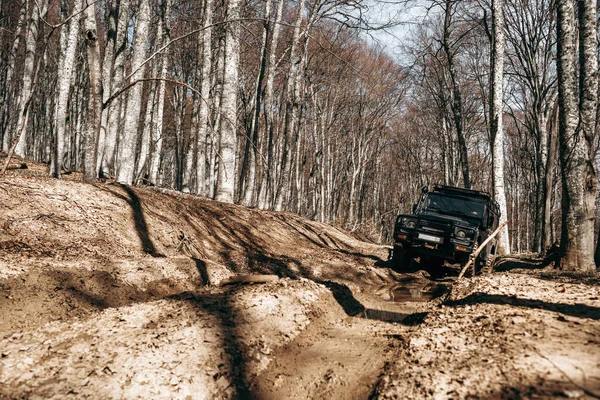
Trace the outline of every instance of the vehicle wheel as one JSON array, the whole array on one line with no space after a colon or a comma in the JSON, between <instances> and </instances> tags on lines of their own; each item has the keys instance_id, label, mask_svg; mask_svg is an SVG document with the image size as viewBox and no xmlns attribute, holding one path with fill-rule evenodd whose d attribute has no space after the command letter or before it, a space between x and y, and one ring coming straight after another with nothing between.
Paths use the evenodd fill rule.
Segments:
<instances>
[{"instance_id":1,"label":"vehicle wheel","mask_svg":"<svg viewBox=\"0 0 600 400\"><path fill-rule=\"evenodd\" d=\"M475 262L475 275L484 274L489 274L491 271L491 261L492 257L491 250L491 245L488 245L488 248L483 250Z\"/></svg>"},{"instance_id":2,"label":"vehicle wheel","mask_svg":"<svg viewBox=\"0 0 600 400\"><path fill-rule=\"evenodd\" d=\"M406 272L410 270L410 266L412 259L412 255L411 257L410 251L402 247L395 245L393 249L392 260L393 269L398 272Z\"/></svg>"},{"instance_id":3,"label":"vehicle wheel","mask_svg":"<svg viewBox=\"0 0 600 400\"><path fill-rule=\"evenodd\" d=\"M483 267L484 269L484 262L481 257L478 257L477 261L476 259L474 264L475 270L474 276L475 275L480 275L482 272Z\"/></svg>"}]
</instances>

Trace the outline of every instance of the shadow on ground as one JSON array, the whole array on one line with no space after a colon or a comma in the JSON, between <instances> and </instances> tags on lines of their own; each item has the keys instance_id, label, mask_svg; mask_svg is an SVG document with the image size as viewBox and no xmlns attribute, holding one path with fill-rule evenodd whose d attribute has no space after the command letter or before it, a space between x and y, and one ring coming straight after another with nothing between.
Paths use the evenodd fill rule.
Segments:
<instances>
[{"instance_id":1,"label":"shadow on ground","mask_svg":"<svg viewBox=\"0 0 600 400\"><path fill-rule=\"evenodd\" d=\"M536 309L541 309L575 317L588 318L596 320L600 320L600 308L590 306L583 304L573 304L553 303L537 300L524 299L513 296L487 294L477 292L459 300L445 302L444 305L449 306L459 306L481 304L485 303L487 304L510 305L512 306Z\"/></svg>"}]
</instances>

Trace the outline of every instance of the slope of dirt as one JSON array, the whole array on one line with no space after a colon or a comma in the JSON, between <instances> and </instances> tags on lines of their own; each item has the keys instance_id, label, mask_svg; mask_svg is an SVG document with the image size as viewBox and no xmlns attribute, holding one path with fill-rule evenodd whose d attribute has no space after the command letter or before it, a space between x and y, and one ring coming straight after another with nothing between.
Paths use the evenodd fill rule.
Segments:
<instances>
[{"instance_id":1,"label":"slope of dirt","mask_svg":"<svg viewBox=\"0 0 600 400\"><path fill-rule=\"evenodd\" d=\"M199 293L188 293L170 298L115 308L110 308L77 321L53 322L38 329L15 333L0 341L2 356L0 375L0 392L10 397L75 398L184 398L191 396L199 398L231 397L246 391L241 382L265 368L271 350L290 340L309 323L309 313L315 309L311 305L324 294L324 290L310 281L290 281L287 292L267 285Z\"/></svg>"},{"instance_id":2,"label":"slope of dirt","mask_svg":"<svg viewBox=\"0 0 600 400\"><path fill-rule=\"evenodd\" d=\"M12 311L10 317L0 321L0 334L16 327L31 327L72 315L85 315L96 310L160 298L195 288L201 285L218 285L220 281L233 275L249 273L272 274L295 279L305 277L318 281L338 280L358 289L361 284L384 283L391 281L389 271L373 268L373 261L385 258L387 249L356 240L334 228L285 213L270 213L201 199L197 197L112 184L83 184L79 182L15 177L0 180L0 288L5 295L0 298L0 308Z\"/></svg>"},{"instance_id":3,"label":"slope of dirt","mask_svg":"<svg viewBox=\"0 0 600 400\"><path fill-rule=\"evenodd\" d=\"M377 398L558 398L600 398L600 280L597 276L576 276L543 270L534 271L522 269L465 280L455 286L449 299L428 314L421 325L409 329L399 337L402 343L394 362L388 365L375 393Z\"/></svg>"},{"instance_id":4,"label":"slope of dirt","mask_svg":"<svg viewBox=\"0 0 600 400\"><path fill-rule=\"evenodd\" d=\"M39 167L0 180L0 398L228 398L251 394L247 385L258 383L260 375L268 375L272 359L313 323L334 325L351 315L382 309L379 299L364 288L392 284L398 274L374 265L387 257L387 248L359 241L337 229L286 213L265 212L211 201L192 196L107 183L85 184L73 179L58 181L43 177ZM259 285L218 285L245 274L271 274L277 277ZM372 358L381 359L392 338L372 347ZM383 313L404 316L404 308L391 303ZM301 339L311 341L322 336L320 328L314 328ZM381 370L375 367L368 378L372 389Z\"/></svg>"},{"instance_id":5,"label":"slope of dirt","mask_svg":"<svg viewBox=\"0 0 600 400\"><path fill-rule=\"evenodd\" d=\"M597 398L600 393L600 276L580 276L557 273L548 264L533 258L502 259L493 274L455 282L459 268L449 266L434 278L424 271L396 274L386 261L388 248L358 240L338 229L287 213L266 212L170 192L105 183L83 184L76 173L59 182L45 177L45 166L33 165L29 170L13 171L0 182L0 399L75 398L105 399L320 398L343 399L370 398ZM427 269L419 260L416 269Z\"/></svg>"}]
</instances>

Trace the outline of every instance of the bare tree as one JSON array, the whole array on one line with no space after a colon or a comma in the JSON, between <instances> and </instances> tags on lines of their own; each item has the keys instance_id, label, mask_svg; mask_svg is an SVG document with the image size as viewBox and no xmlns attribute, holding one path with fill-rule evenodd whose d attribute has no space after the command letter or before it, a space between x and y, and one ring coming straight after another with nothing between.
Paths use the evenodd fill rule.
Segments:
<instances>
[{"instance_id":1,"label":"bare tree","mask_svg":"<svg viewBox=\"0 0 600 400\"><path fill-rule=\"evenodd\" d=\"M593 163L587 148L585 134L589 120L584 120L580 129L578 118L579 110L577 92L577 62L575 10L573 1L557 0L557 33L558 55L557 61L559 104L559 131L561 174L563 187L562 194L562 226L561 245L562 251L561 268L573 270L595 270L594 257L593 226L593 209L588 208L587 189L595 185L588 180L588 163ZM588 80L597 74L589 70L594 64L594 58L584 50L581 56L582 89L585 103L593 97L585 98L588 88L592 88L597 84ZM590 16L590 5L596 4L591 1L582 1L581 39L589 51L587 42L590 38L589 24ZM594 16L590 19L595 28L595 6L591 10ZM595 44L595 32L591 37Z\"/></svg>"},{"instance_id":2,"label":"bare tree","mask_svg":"<svg viewBox=\"0 0 600 400\"><path fill-rule=\"evenodd\" d=\"M268 44L270 39L271 25L270 17L272 4L272 0L266 0L264 13L265 18L260 58L260 65L256 83L254 112L251 125L250 135L246 138L242 171L241 175L243 184L241 192L241 202L246 205L252 205L254 197L257 170L257 157L259 138L259 121L262 105L262 101L263 83L267 68L267 54Z\"/></svg>"},{"instance_id":3,"label":"bare tree","mask_svg":"<svg viewBox=\"0 0 600 400\"><path fill-rule=\"evenodd\" d=\"M75 54L78 42L79 18L72 18L61 32L61 49L60 56L62 68L58 70L58 81L56 93L55 129L55 136L54 151L52 155L51 171L51 175L56 178L60 178L65 154L66 119L67 111L68 99L70 91L73 72L75 65ZM72 14L77 16L83 8L81 0L76 0L73 4Z\"/></svg>"},{"instance_id":4,"label":"bare tree","mask_svg":"<svg viewBox=\"0 0 600 400\"><path fill-rule=\"evenodd\" d=\"M471 184L469 164L467 145L464 130L463 100L461 91L459 87L455 61L457 48L453 38L452 20L457 1L455 0L446 0L443 6L444 10L444 27L442 39L442 44L448 65L448 71L451 83L452 97L450 105L459 145L459 150L463 179L464 188L471 188Z\"/></svg>"},{"instance_id":5,"label":"bare tree","mask_svg":"<svg viewBox=\"0 0 600 400\"><path fill-rule=\"evenodd\" d=\"M100 168L97 164L98 148L98 140L101 126L102 94L101 69L100 62L101 62L97 31L97 26L95 12L95 3L88 3L85 16L85 39L86 39L89 82L89 91L88 114L86 132L84 135L84 176L85 180L93 180L97 178Z\"/></svg>"},{"instance_id":6,"label":"bare tree","mask_svg":"<svg viewBox=\"0 0 600 400\"><path fill-rule=\"evenodd\" d=\"M123 137L119 147L117 180L122 183L131 184L133 183L135 171L135 156L143 88L142 84L137 84L130 89L128 94L124 125ZM133 72L131 78L133 82L144 77L144 70L141 66L146 54L146 49L148 38L150 19L150 5L149 0L140 0L139 5L139 9L137 14L131 66Z\"/></svg>"},{"instance_id":7,"label":"bare tree","mask_svg":"<svg viewBox=\"0 0 600 400\"><path fill-rule=\"evenodd\" d=\"M9 131L11 124L11 105L17 90L16 85L13 81L13 77L15 73L17 58L17 53L21 42L22 30L25 25L27 14L27 2L23 2L20 8L20 11L14 35L14 40L8 55L8 62L4 85L3 86L3 91L2 118L0 128L2 136L2 140L0 144L0 148L8 151L10 146L10 136Z\"/></svg>"},{"instance_id":8,"label":"bare tree","mask_svg":"<svg viewBox=\"0 0 600 400\"><path fill-rule=\"evenodd\" d=\"M26 130L28 124L30 113L30 107L33 96L33 91L35 84L35 72L36 53L37 45L40 39L40 19L45 17L48 7L48 3L43 3L39 8L34 0L27 1L29 13L29 18L28 27L25 40L25 57L23 65L22 85L17 104L18 117L13 138L13 143L15 143L14 152L21 157L25 157L27 145Z\"/></svg>"},{"instance_id":9,"label":"bare tree","mask_svg":"<svg viewBox=\"0 0 600 400\"><path fill-rule=\"evenodd\" d=\"M223 88L221 104L221 127L219 139L219 154L220 158L215 199L221 201L232 203L234 199L236 162L237 109L237 88L240 46L239 39L239 22L233 22L227 28L224 53L225 62L223 73ZM230 0L227 9L227 20L236 21L240 16L240 0Z\"/></svg>"},{"instance_id":10,"label":"bare tree","mask_svg":"<svg viewBox=\"0 0 600 400\"><path fill-rule=\"evenodd\" d=\"M103 71L107 72L111 70L109 82L105 81L104 90L104 101L108 100L107 96L109 96L124 85L124 76L125 61L129 54L127 42L127 32L129 21L129 8L130 0L118 0L118 13L114 48L114 52L111 56L111 46L108 47L108 54L105 53L105 58ZM121 117L124 113L125 103L122 96L118 96L103 110L103 130L105 131L104 140L104 150L101 159L101 168L103 173L112 176L116 176L116 158L118 142L117 139L122 126ZM106 79L106 73L103 78Z\"/></svg>"},{"instance_id":11,"label":"bare tree","mask_svg":"<svg viewBox=\"0 0 600 400\"><path fill-rule=\"evenodd\" d=\"M504 183L504 149L503 108L504 48L504 19L503 0L492 0L492 50L491 59L490 100L490 125L492 156L492 173L494 196L500 207L500 223L504 223L507 219L507 212L506 197ZM506 254L510 253L510 244L508 234L508 228L505 226L500 232L498 241L499 245L499 250L501 254Z\"/></svg>"}]
</instances>

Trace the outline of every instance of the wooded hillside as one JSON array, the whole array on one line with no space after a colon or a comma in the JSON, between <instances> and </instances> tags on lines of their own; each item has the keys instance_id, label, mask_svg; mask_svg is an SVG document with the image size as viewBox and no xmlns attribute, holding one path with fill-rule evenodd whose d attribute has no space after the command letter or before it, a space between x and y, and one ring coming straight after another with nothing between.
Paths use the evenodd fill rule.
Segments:
<instances>
[{"instance_id":1,"label":"wooded hillside","mask_svg":"<svg viewBox=\"0 0 600 400\"><path fill-rule=\"evenodd\" d=\"M511 224L503 239L505 252L542 252L554 242L561 242L564 268L586 270L594 269L597 130L597 8L595 0L480 1L430 0L410 30L396 45L402 57L395 58L368 35L393 26L395 13L413 12L411 2L327 0L151 0L2 0L0 24L0 138L3 154L49 163L49 174L59 179L66 171L84 171L86 179L109 178L125 184L153 185L264 209L286 210L367 234L375 240L389 241L396 213L409 210L421 187L436 182L491 191ZM374 18L370 12L377 5L389 19Z\"/></svg>"}]
</instances>

